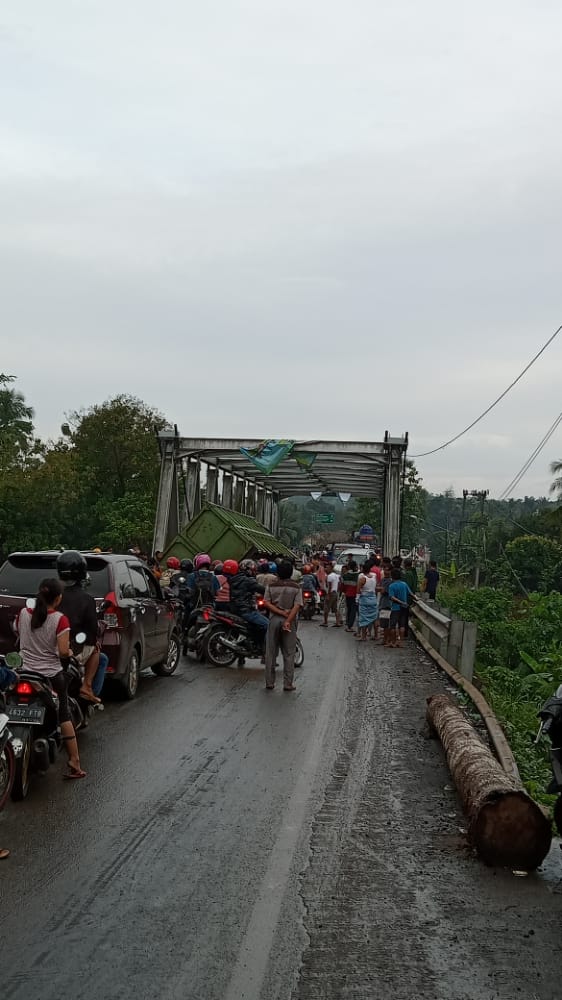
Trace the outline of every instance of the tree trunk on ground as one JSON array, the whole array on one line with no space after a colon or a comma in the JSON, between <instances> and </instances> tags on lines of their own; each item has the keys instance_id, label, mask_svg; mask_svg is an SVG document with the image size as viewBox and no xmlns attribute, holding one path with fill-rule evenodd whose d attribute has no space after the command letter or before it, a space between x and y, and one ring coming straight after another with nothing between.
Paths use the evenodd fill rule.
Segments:
<instances>
[{"instance_id":1,"label":"tree trunk on ground","mask_svg":"<svg viewBox=\"0 0 562 1000\"><path fill-rule=\"evenodd\" d=\"M470 839L485 862L495 866L504 866L519 870L534 870L544 859L551 845L551 825L543 811L525 792L520 782L507 775L465 716L447 695L436 695L428 699L427 718L430 726L438 735L445 749L448 765L468 820L468 831Z\"/></svg>"}]
</instances>

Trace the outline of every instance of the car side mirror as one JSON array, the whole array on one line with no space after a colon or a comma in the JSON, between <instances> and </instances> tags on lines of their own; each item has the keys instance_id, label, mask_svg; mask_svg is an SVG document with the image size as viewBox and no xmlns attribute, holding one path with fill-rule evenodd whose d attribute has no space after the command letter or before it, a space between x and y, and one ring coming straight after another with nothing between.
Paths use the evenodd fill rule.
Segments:
<instances>
[{"instance_id":1,"label":"car side mirror","mask_svg":"<svg viewBox=\"0 0 562 1000\"><path fill-rule=\"evenodd\" d=\"M101 603L98 608L98 611L102 613L106 611L112 606L110 601L104 599Z\"/></svg>"}]
</instances>

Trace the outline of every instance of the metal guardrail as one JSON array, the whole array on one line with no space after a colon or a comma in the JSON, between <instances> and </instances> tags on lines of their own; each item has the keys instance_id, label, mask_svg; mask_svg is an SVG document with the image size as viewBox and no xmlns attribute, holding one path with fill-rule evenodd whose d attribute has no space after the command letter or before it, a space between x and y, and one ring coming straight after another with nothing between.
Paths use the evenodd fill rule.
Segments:
<instances>
[{"instance_id":1,"label":"metal guardrail","mask_svg":"<svg viewBox=\"0 0 562 1000\"><path fill-rule=\"evenodd\" d=\"M450 614L447 609L438 609L434 603L420 600L411 607L411 612L417 620L421 634L442 657L464 677L471 682L473 677L477 634L477 624L473 622L466 622Z\"/></svg>"}]
</instances>

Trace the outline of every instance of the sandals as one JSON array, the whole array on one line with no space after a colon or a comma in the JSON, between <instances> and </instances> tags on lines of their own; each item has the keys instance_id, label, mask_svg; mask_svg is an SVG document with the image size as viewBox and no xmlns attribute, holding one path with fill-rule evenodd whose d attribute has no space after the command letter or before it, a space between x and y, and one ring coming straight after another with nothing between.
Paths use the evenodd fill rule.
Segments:
<instances>
[{"instance_id":1,"label":"sandals","mask_svg":"<svg viewBox=\"0 0 562 1000\"><path fill-rule=\"evenodd\" d=\"M266 684L265 689L269 691L274 690L274 685L267 685Z\"/></svg>"},{"instance_id":2,"label":"sandals","mask_svg":"<svg viewBox=\"0 0 562 1000\"><path fill-rule=\"evenodd\" d=\"M92 704L101 704L101 699L96 696L93 692L91 693L81 688L79 694L80 698Z\"/></svg>"},{"instance_id":3,"label":"sandals","mask_svg":"<svg viewBox=\"0 0 562 1000\"><path fill-rule=\"evenodd\" d=\"M68 763L66 772L62 775L64 780L75 780L82 779L86 777L86 772L69 764Z\"/></svg>"},{"instance_id":4,"label":"sandals","mask_svg":"<svg viewBox=\"0 0 562 1000\"><path fill-rule=\"evenodd\" d=\"M283 689L284 692L291 692L297 690L296 685L292 684L294 685L288 686L284 686Z\"/></svg>"},{"instance_id":5,"label":"sandals","mask_svg":"<svg viewBox=\"0 0 562 1000\"><path fill-rule=\"evenodd\" d=\"M3 860L7 859L10 855L10 851L7 849L0 849L0 860Z\"/></svg>"}]
</instances>

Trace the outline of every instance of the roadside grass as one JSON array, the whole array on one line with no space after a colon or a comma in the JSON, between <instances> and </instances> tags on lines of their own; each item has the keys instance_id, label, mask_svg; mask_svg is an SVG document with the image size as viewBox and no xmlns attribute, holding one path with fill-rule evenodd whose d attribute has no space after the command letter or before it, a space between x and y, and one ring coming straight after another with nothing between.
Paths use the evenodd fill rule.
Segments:
<instances>
[{"instance_id":1,"label":"roadside grass","mask_svg":"<svg viewBox=\"0 0 562 1000\"><path fill-rule=\"evenodd\" d=\"M539 724L537 712L562 681L562 594L556 592L546 595L531 594L528 601L517 600L506 590L486 588L475 591L448 588L441 596L441 601L462 618L479 623L476 662L476 676L483 693L503 728L516 760L525 788L536 801L551 808L557 797L545 794L551 778L549 758L550 741L545 736L535 745Z\"/></svg>"}]
</instances>

